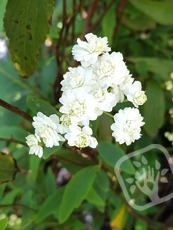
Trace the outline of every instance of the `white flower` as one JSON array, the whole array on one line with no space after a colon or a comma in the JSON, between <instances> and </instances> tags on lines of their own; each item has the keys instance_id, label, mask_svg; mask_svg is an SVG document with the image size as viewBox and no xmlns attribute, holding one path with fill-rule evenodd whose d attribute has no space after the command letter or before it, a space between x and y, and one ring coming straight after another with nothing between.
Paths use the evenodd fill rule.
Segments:
<instances>
[{"instance_id":1,"label":"white flower","mask_svg":"<svg viewBox=\"0 0 173 230\"><path fill-rule=\"evenodd\" d=\"M107 85L108 86L116 85L120 85L125 79L129 74L129 70L128 70L126 65L124 61L123 60L123 55L119 52L112 52L111 54L107 53L106 53L99 57L98 62L97 61L96 65L92 66L93 70L93 72L97 74L99 78L103 78L102 79Z\"/></svg>"},{"instance_id":2,"label":"white flower","mask_svg":"<svg viewBox=\"0 0 173 230\"><path fill-rule=\"evenodd\" d=\"M69 128L69 127L71 124L71 119L69 115L67 114L63 114L60 118L59 132L62 134L64 134L68 132Z\"/></svg>"},{"instance_id":3,"label":"white flower","mask_svg":"<svg viewBox=\"0 0 173 230\"><path fill-rule=\"evenodd\" d=\"M103 111L111 112L113 107L115 106L117 102L116 99L115 94L107 91L107 89L101 88L97 87L99 88L94 89L93 91L93 95L97 101L97 107L98 111L97 109L98 116L101 115Z\"/></svg>"},{"instance_id":4,"label":"white flower","mask_svg":"<svg viewBox=\"0 0 173 230\"><path fill-rule=\"evenodd\" d=\"M114 95L115 100L114 103L114 107L118 102L122 102L124 99L124 93L122 91L120 86L114 85L113 87L109 87L111 88L109 89L111 93L115 94Z\"/></svg>"},{"instance_id":5,"label":"white flower","mask_svg":"<svg viewBox=\"0 0 173 230\"><path fill-rule=\"evenodd\" d=\"M37 135L42 138L42 139L46 146L51 148L54 146L59 146L59 142L64 140L64 139L59 133L59 117L55 114L53 114L50 116L49 117L40 112L39 112L36 114L38 115L33 117L34 122L32 123L35 130L36 135Z\"/></svg>"},{"instance_id":6,"label":"white flower","mask_svg":"<svg viewBox=\"0 0 173 230\"><path fill-rule=\"evenodd\" d=\"M62 91L75 89L82 88L86 91L89 92L90 92L93 84L95 84L94 76L91 68L84 68L80 66L76 68L69 68L69 71L63 76L64 78L61 82L62 87Z\"/></svg>"},{"instance_id":7,"label":"white flower","mask_svg":"<svg viewBox=\"0 0 173 230\"><path fill-rule=\"evenodd\" d=\"M121 82L123 83L119 85L121 89L124 94L127 92L129 85L131 85L134 81L134 77L133 79L131 74L129 74L127 75L126 76L123 82Z\"/></svg>"},{"instance_id":8,"label":"white flower","mask_svg":"<svg viewBox=\"0 0 173 230\"><path fill-rule=\"evenodd\" d=\"M59 101L60 101L62 105L60 109L60 112L66 114L70 117L72 123L79 124L88 124L88 121L97 119L97 115L95 109L97 104L93 96L89 94L82 90L81 90L77 89L79 90L74 90L63 94Z\"/></svg>"},{"instance_id":9,"label":"white flower","mask_svg":"<svg viewBox=\"0 0 173 230\"><path fill-rule=\"evenodd\" d=\"M36 135L31 134L26 137L26 142L30 149L29 152L29 154L34 154L38 156L40 159L43 155L43 150L42 146L38 145L42 143L41 142L40 138Z\"/></svg>"},{"instance_id":10,"label":"white flower","mask_svg":"<svg viewBox=\"0 0 173 230\"><path fill-rule=\"evenodd\" d=\"M108 42L107 37L103 37L103 38L97 36L91 33L85 35L86 41L81 41L78 37L77 42L78 44L73 46L72 53L74 57L74 59L80 62L83 67L87 67L97 62L98 56L106 52L108 52L112 49L110 49L107 44Z\"/></svg>"},{"instance_id":11,"label":"white flower","mask_svg":"<svg viewBox=\"0 0 173 230\"><path fill-rule=\"evenodd\" d=\"M146 102L147 98L146 95L144 91L142 91L142 87L141 82L137 81L135 81L135 82L131 84L127 84L126 89L125 91L124 89L125 94L127 97L127 99L133 103L135 107L139 107L137 106L142 105Z\"/></svg>"},{"instance_id":12,"label":"white flower","mask_svg":"<svg viewBox=\"0 0 173 230\"><path fill-rule=\"evenodd\" d=\"M69 146L75 146L79 148L84 148L90 146L91 148L95 148L96 147L98 143L96 139L97 138L92 137L92 130L89 126L85 126L82 128L78 127L80 126L75 126L71 125L69 128L69 132L65 135L65 137L68 141Z\"/></svg>"},{"instance_id":13,"label":"white flower","mask_svg":"<svg viewBox=\"0 0 173 230\"><path fill-rule=\"evenodd\" d=\"M111 129L113 130L112 136L114 136L117 142L118 142L121 144L126 143L126 145L129 145L136 140L138 140L141 136L140 131L141 133L141 125L142 127L145 123L143 122L143 118L139 112L139 110L135 108L126 108L123 110L119 110L119 112L115 115L114 116L114 121L116 122L111 125Z\"/></svg>"}]
</instances>

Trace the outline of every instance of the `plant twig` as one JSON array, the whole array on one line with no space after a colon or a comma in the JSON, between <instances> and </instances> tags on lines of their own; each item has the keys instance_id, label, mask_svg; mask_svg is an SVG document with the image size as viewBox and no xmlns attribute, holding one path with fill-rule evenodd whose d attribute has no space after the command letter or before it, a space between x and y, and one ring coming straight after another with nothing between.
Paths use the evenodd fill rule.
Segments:
<instances>
[{"instance_id":1,"label":"plant twig","mask_svg":"<svg viewBox=\"0 0 173 230\"><path fill-rule=\"evenodd\" d=\"M32 122L32 117L31 117L26 113L21 110L17 107L10 104L1 99L0 100L0 106L1 106L7 109L8 110L9 110L15 113L29 121Z\"/></svg>"},{"instance_id":2,"label":"plant twig","mask_svg":"<svg viewBox=\"0 0 173 230\"><path fill-rule=\"evenodd\" d=\"M66 0L64 0L63 3L63 10L62 27L57 43L55 47L55 52L57 63L58 68L58 72L53 86L54 94L55 101L58 102L61 95L61 87L60 83L63 77L63 64L66 58L65 54L65 50L67 42L67 38L70 37L69 34L69 30L71 26L72 28L72 34L71 36L73 41L75 37L75 19L77 15L81 10L84 3L84 0L81 0L78 6L76 5L76 1L74 0L73 3L73 15L69 18L66 11L67 4Z\"/></svg>"},{"instance_id":3,"label":"plant twig","mask_svg":"<svg viewBox=\"0 0 173 230\"><path fill-rule=\"evenodd\" d=\"M116 25L114 29L113 36L113 38L114 40L116 36L121 24L122 18L124 11L125 8L128 1L129 0L120 0L120 3L117 10L116 19Z\"/></svg>"},{"instance_id":4,"label":"plant twig","mask_svg":"<svg viewBox=\"0 0 173 230\"><path fill-rule=\"evenodd\" d=\"M16 140L12 137L10 138L6 138L0 137L0 141L12 142L15 143L20 144L24 146L27 146L27 144L23 142Z\"/></svg>"},{"instance_id":5,"label":"plant twig","mask_svg":"<svg viewBox=\"0 0 173 230\"><path fill-rule=\"evenodd\" d=\"M99 16L96 22L92 25L90 29L91 31L97 28L102 21L103 17L105 16L107 12L115 2L116 1L112 0L105 8L101 15Z\"/></svg>"},{"instance_id":6,"label":"plant twig","mask_svg":"<svg viewBox=\"0 0 173 230\"><path fill-rule=\"evenodd\" d=\"M85 34L87 34L91 29L91 25L92 27L91 22L92 18L95 12L96 12L97 6L99 2L98 0L92 0L88 8L87 12L87 16L86 18L84 27L83 32L81 38L82 39L84 38Z\"/></svg>"},{"instance_id":7,"label":"plant twig","mask_svg":"<svg viewBox=\"0 0 173 230\"><path fill-rule=\"evenodd\" d=\"M21 207L35 211L37 211L37 210L28 206L21 204L2 204L4 205L0 205L0 209L12 207L17 207L21 208Z\"/></svg>"}]
</instances>

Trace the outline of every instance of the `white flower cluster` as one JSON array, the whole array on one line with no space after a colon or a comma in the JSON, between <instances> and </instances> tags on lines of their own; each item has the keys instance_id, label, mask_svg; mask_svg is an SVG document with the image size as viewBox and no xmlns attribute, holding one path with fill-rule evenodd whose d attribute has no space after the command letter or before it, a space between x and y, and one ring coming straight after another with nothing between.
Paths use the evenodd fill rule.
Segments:
<instances>
[{"instance_id":1,"label":"white flower cluster","mask_svg":"<svg viewBox=\"0 0 173 230\"><path fill-rule=\"evenodd\" d=\"M144 125L143 118L140 114L137 108L146 101L146 96L139 81L134 81L126 65L120 52L116 52L108 53L112 50L108 45L107 37L102 38L90 33L85 35L86 41L82 41L78 37L77 44L73 46L72 51L74 59L80 62L79 67L69 68L67 73L64 74L64 78L61 82L62 88L62 95L60 99L61 106L60 111L62 114L60 121L56 115L52 115L48 117L40 113L34 119L33 125L35 129L35 136L31 135L27 136L27 143L30 147L30 153L37 152L37 155L43 155L40 149L40 145L36 145L36 143L44 142L47 147L57 146L63 138L60 134L64 134L64 136L70 146L75 146L82 148L89 146L93 148L97 147L97 140L92 135L92 130L89 126L91 121L95 120L104 112L111 112L118 102L122 102L126 97L128 101L132 102L136 108L127 108L118 112L114 117L115 123L110 127L113 131L113 135L120 144L126 143L128 145L140 138L141 125Z\"/></svg>"}]
</instances>

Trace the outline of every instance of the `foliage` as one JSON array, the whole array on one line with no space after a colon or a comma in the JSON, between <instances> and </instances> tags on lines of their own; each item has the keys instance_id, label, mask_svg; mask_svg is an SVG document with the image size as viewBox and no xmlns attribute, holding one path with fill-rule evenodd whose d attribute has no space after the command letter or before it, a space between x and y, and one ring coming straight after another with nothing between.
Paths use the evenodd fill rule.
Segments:
<instances>
[{"instance_id":1,"label":"foliage","mask_svg":"<svg viewBox=\"0 0 173 230\"><path fill-rule=\"evenodd\" d=\"M173 229L171 218L172 214L172 200L168 201L142 211L137 211L126 201L114 171L114 167L119 159L132 152L139 150L152 144L161 144L171 153L173 149L171 143L165 138L164 133L172 130L172 122L169 112L172 107L173 91L167 89L165 82L170 80L173 72L173 27L173 0L140 0L104 1L72 0L66 1L40 0L0 0L0 126L0 229L44 229L95 229L133 229L137 230L150 229ZM85 34L90 32L102 37L107 36L113 51L118 51L122 53L134 78L141 81L147 96L147 102L140 109L145 121L141 139L128 146L120 145L113 140L110 129L113 118L104 114L91 124L93 132L99 143L96 149L71 147L64 141L59 147L44 148L44 157L40 159L34 155L29 155L29 150L25 138L29 133L33 133L32 119L39 111L48 116L54 113L59 115L61 88L60 82L69 66L76 66L71 54L71 49L79 36L82 40ZM124 164L120 164L120 168L115 168L115 172L119 171L127 183L127 191L133 190L132 201L147 203L148 199L147 193L134 190L131 178L135 177L137 183L145 182L146 187L147 176L140 177L141 172L135 173L139 165L140 158L136 156L135 161L128 159ZM155 171L160 170L162 177L167 172L168 164L164 159L162 151L155 150L148 152L143 159L143 171L147 170L149 164ZM166 183L166 178L159 185L159 195L163 195L173 191L172 182L171 184L172 174L169 170L167 179L171 183ZM114 113L126 107L130 107L131 103L126 101L115 106ZM2 56L3 50L1 43L4 38L8 46L10 52ZM159 168L155 160L160 163Z\"/></svg>"}]
</instances>

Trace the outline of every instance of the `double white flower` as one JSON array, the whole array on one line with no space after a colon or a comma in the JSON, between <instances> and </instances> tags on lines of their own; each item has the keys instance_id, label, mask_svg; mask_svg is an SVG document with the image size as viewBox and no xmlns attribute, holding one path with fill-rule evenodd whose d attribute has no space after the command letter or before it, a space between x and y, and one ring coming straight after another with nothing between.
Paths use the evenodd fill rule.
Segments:
<instances>
[{"instance_id":1,"label":"double white flower","mask_svg":"<svg viewBox=\"0 0 173 230\"><path fill-rule=\"evenodd\" d=\"M85 35L86 41L81 41L78 37L77 42L78 44L73 46L72 50L72 54L73 54L75 60L79 61L83 67L87 67L97 62L99 55L100 55L111 50L112 49L107 46L108 41L107 37L102 38L95 35L91 33Z\"/></svg>"},{"instance_id":2,"label":"double white flower","mask_svg":"<svg viewBox=\"0 0 173 230\"><path fill-rule=\"evenodd\" d=\"M51 148L54 146L59 146L60 143L58 142L64 141L64 139L59 133L59 117L55 114L49 116L49 117L40 112L39 112L36 114L38 115L33 117L33 122L32 124L35 129L35 135L32 134L27 136L26 139L27 140L26 142L27 144L30 148L29 154L34 154L39 156L37 157L42 157L43 153L42 143L44 143L46 147Z\"/></svg>"},{"instance_id":3,"label":"double white flower","mask_svg":"<svg viewBox=\"0 0 173 230\"><path fill-rule=\"evenodd\" d=\"M141 125L142 127L145 123L143 122L143 118L140 114L138 109L134 108L126 108L123 110L119 110L119 111L115 116L114 114L114 119L115 123L111 125L111 128L113 131L112 135L115 137L116 141L120 143L121 144L126 143L126 145L130 145L133 142L141 137L141 133L140 135L141 129Z\"/></svg>"},{"instance_id":4,"label":"double white flower","mask_svg":"<svg viewBox=\"0 0 173 230\"><path fill-rule=\"evenodd\" d=\"M31 134L26 137L26 142L29 147L30 147L29 154L34 154L38 156L40 159L43 155L43 149L41 145L41 141L39 137L37 135Z\"/></svg>"},{"instance_id":5,"label":"double white flower","mask_svg":"<svg viewBox=\"0 0 173 230\"><path fill-rule=\"evenodd\" d=\"M78 126L73 125L69 127L69 131L65 136L65 137L68 141L68 144L71 146L75 146L79 148L84 148L89 146L93 148L95 148L96 147L98 143L96 139L97 138L95 138L91 136L93 132L92 133L92 129L88 126L85 126L82 128Z\"/></svg>"}]
</instances>

